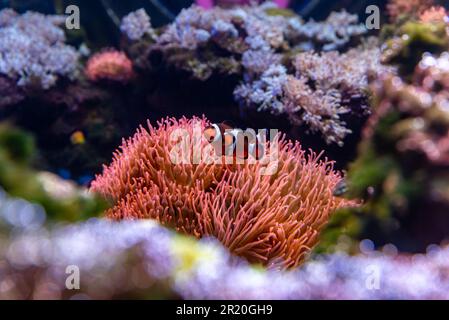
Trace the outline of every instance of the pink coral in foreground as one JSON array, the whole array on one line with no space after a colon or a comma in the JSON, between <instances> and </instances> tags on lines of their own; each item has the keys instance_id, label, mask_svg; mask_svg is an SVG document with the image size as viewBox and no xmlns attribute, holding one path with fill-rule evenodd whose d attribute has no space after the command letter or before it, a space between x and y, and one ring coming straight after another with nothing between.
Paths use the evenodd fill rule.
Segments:
<instances>
[{"instance_id":1,"label":"pink coral in foreground","mask_svg":"<svg viewBox=\"0 0 449 320\"><path fill-rule=\"evenodd\" d=\"M277 137L279 145L277 168L273 175L263 175L263 170L272 164L255 163L233 164L174 164L170 157L171 151L177 142L171 139L174 132L185 131L192 135L194 123L199 123L203 131L210 125L207 119L184 119L166 119L160 122L158 127L140 128L134 137L124 142L120 151L115 154L113 161L93 183L91 189L113 200L115 206L107 212L107 216L115 220L128 219L154 219L179 231L196 237L213 236L223 243L230 251L251 261L273 267L288 268L295 267L302 263L310 250L318 241L319 233L334 210L350 204L347 200L334 197L332 191L341 178L340 174L334 171L331 162L321 160L313 153L306 155L299 144ZM201 146L205 147L208 142L202 139Z\"/></svg>"},{"instance_id":2,"label":"pink coral in foreground","mask_svg":"<svg viewBox=\"0 0 449 320\"><path fill-rule=\"evenodd\" d=\"M134 75L132 62L126 55L125 53L114 50L107 50L102 52L101 52L94 55L88 60L85 71L87 78L92 81L107 80L121 82L128 82Z\"/></svg>"}]
</instances>

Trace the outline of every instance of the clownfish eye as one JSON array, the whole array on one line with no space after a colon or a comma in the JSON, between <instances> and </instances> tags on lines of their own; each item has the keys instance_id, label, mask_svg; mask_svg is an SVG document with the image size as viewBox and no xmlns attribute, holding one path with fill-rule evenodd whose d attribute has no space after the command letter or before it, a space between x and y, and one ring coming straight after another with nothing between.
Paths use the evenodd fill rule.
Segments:
<instances>
[{"instance_id":1,"label":"clownfish eye","mask_svg":"<svg viewBox=\"0 0 449 320\"><path fill-rule=\"evenodd\" d=\"M204 136L207 142L208 141L210 143L218 141L220 138L221 140L221 131L218 125L217 124L213 124L205 129L204 132Z\"/></svg>"}]
</instances>

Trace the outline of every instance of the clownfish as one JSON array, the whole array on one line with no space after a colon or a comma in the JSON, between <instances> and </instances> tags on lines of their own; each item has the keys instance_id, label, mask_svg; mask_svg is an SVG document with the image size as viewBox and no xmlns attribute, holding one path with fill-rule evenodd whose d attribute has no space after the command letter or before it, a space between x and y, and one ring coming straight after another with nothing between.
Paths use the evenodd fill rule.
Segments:
<instances>
[{"instance_id":1,"label":"clownfish","mask_svg":"<svg viewBox=\"0 0 449 320\"><path fill-rule=\"evenodd\" d=\"M217 124L213 124L204 130L204 136L207 141L212 144L217 154L228 156L232 156L246 161L250 155L257 160L261 159L265 153L265 149L264 145L266 140L266 134L263 138L263 132L258 134L251 130L244 131L236 128L225 122ZM243 139L243 148L236 145Z\"/></svg>"}]
</instances>

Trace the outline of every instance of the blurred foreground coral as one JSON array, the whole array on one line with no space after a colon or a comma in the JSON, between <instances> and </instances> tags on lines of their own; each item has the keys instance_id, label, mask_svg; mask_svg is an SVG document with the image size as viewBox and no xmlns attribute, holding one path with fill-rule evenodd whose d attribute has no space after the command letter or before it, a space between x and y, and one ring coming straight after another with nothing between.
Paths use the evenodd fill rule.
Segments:
<instances>
[{"instance_id":1,"label":"blurred foreground coral","mask_svg":"<svg viewBox=\"0 0 449 320\"><path fill-rule=\"evenodd\" d=\"M39 227L40 216L32 214L28 225L18 227L16 220L0 204L0 229L16 227L16 235L10 237L0 236L0 274L1 282L0 299L120 299L127 298L150 299L174 298L195 299L449 299L449 284L447 274L449 270L449 248L431 247L426 255L404 256L373 251L352 257L342 253L320 257L313 261L306 262L301 269L290 271L269 271L254 267L231 255L218 243L211 239L196 240L179 235L147 220L116 222L95 220L51 229ZM68 290L66 284L68 266L77 266L81 275L78 290ZM367 274L379 274L380 278L367 281ZM69 287L78 284L74 279L69 282Z\"/></svg>"}]
</instances>

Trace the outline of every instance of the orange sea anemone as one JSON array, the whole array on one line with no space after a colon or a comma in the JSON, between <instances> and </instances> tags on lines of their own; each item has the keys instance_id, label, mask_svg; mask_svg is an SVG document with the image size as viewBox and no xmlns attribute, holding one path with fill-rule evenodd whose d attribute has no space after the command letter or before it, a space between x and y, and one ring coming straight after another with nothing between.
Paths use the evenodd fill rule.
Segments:
<instances>
[{"instance_id":1,"label":"orange sea anemone","mask_svg":"<svg viewBox=\"0 0 449 320\"><path fill-rule=\"evenodd\" d=\"M195 127L203 131L211 125L205 117L177 120L168 118L158 123L158 128L148 125L148 129L141 127L133 138L123 142L121 150L116 152L112 164L104 167L103 175L97 176L90 189L107 197L113 201L114 207L106 213L107 217L118 220L125 219L154 219L181 232L197 237L214 236L235 254L247 258L250 262L261 263L269 267L290 268L298 266L317 242L319 233L334 210L353 203L333 196L333 189L341 179L341 175L333 170L332 162L321 160L312 151L308 156L299 145L277 135L267 148L271 148L278 143L277 161L236 164L211 164L204 160L194 164L185 163L177 164L173 162L173 150L180 144L179 133L186 133L190 136L195 136ZM192 146L207 149L208 140L193 138ZM193 160L194 155L189 155L188 159ZM265 170L274 168L271 172Z\"/></svg>"},{"instance_id":2,"label":"orange sea anemone","mask_svg":"<svg viewBox=\"0 0 449 320\"><path fill-rule=\"evenodd\" d=\"M107 80L121 82L126 82L132 78L134 74L133 69L133 65L130 59L126 55L125 53L114 50L108 50L101 52L94 55L88 60L85 71L87 78L92 81Z\"/></svg>"}]
</instances>

